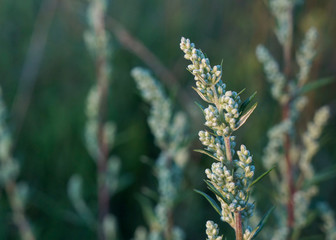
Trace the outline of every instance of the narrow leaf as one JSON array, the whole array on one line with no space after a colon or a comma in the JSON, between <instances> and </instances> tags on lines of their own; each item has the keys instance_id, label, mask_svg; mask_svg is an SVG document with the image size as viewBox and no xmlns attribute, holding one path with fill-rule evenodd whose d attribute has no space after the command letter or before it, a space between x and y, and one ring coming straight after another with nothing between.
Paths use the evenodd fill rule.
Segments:
<instances>
[{"instance_id":1,"label":"narrow leaf","mask_svg":"<svg viewBox=\"0 0 336 240\"><path fill-rule=\"evenodd\" d=\"M193 87L192 87L204 101L208 103L212 103L207 99L206 99L204 95L202 95L204 94L200 92L197 88Z\"/></svg>"},{"instance_id":2,"label":"narrow leaf","mask_svg":"<svg viewBox=\"0 0 336 240\"><path fill-rule=\"evenodd\" d=\"M264 226L264 225L268 219L270 215L275 208L274 205L272 208L268 210L261 220L256 228L257 229L254 234L252 238L253 239L257 238L256 237L262 229Z\"/></svg>"},{"instance_id":3,"label":"narrow leaf","mask_svg":"<svg viewBox=\"0 0 336 240\"><path fill-rule=\"evenodd\" d=\"M213 185L210 181L206 180L204 180L207 185L209 190L211 190L214 194L222 199L225 203L230 204L227 200Z\"/></svg>"},{"instance_id":4,"label":"narrow leaf","mask_svg":"<svg viewBox=\"0 0 336 240\"><path fill-rule=\"evenodd\" d=\"M219 206L218 205L215 200L205 193L201 191L194 189L195 192L198 193L207 199L211 205L216 211L221 217L221 210Z\"/></svg>"},{"instance_id":5,"label":"narrow leaf","mask_svg":"<svg viewBox=\"0 0 336 240\"><path fill-rule=\"evenodd\" d=\"M254 92L251 96L244 101L239 108L239 113L242 114L247 106L248 106L257 93L258 92ZM245 90L244 88L243 92ZM241 92L238 94L239 95Z\"/></svg>"},{"instance_id":6,"label":"narrow leaf","mask_svg":"<svg viewBox=\"0 0 336 240\"><path fill-rule=\"evenodd\" d=\"M206 107L203 107L200 103L196 102L194 103L200 108L203 113L205 108Z\"/></svg>"},{"instance_id":7,"label":"narrow leaf","mask_svg":"<svg viewBox=\"0 0 336 240\"><path fill-rule=\"evenodd\" d=\"M336 177L336 166L334 166L329 169L321 173L315 174L315 176L307 182L306 181L305 187L307 187L313 185L318 184L322 182L330 179Z\"/></svg>"},{"instance_id":8,"label":"narrow leaf","mask_svg":"<svg viewBox=\"0 0 336 240\"><path fill-rule=\"evenodd\" d=\"M158 222L157 221L155 214L153 210L153 208L149 200L146 198L140 195L137 196L138 201L140 204L145 218L148 224L148 225L152 225L154 222Z\"/></svg>"},{"instance_id":9,"label":"narrow leaf","mask_svg":"<svg viewBox=\"0 0 336 240\"><path fill-rule=\"evenodd\" d=\"M242 89L237 95L238 96L242 94L246 89L246 88Z\"/></svg>"},{"instance_id":10,"label":"narrow leaf","mask_svg":"<svg viewBox=\"0 0 336 240\"><path fill-rule=\"evenodd\" d=\"M232 130L236 130L238 129L244 124L253 112L257 106L257 103L255 103L245 114L240 117L238 126Z\"/></svg>"},{"instance_id":11,"label":"narrow leaf","mask_svg":"<svg viewBox=\"0 0 336 240\"><path fill-rule=\"evenodd\" d=\"M193 151L198 152L206 155L218 161L221 161L219 159L212 155L208 152L204 151L206 150L197 149Z\"/></svg>"},{"instance_id":12,"label":"narrow leaf","mask_svg":"<svg viewBox=\"0 0 336 240\"><path fill-rule=\"evenodd\" d=\"M325 77L327 78L322 78L312 82L310 82L306 84L300 89L299 94L300 95L304 94L308 92L324 86L333 82L335 82L335 78L331 77Z\"/></svg>"},{"instance_id":13,"label":"narrow leaf","mask_svg":"<svg viewBox=\"0 0 336 240\"><path fill-rule=\"evenodd\" d=\"M249 189L254 185L259 182L259 181L270 173L275 167L275 166L273 167L267 171L262 174L249 185L248 189Z\"/></svg>"}]
</instances>

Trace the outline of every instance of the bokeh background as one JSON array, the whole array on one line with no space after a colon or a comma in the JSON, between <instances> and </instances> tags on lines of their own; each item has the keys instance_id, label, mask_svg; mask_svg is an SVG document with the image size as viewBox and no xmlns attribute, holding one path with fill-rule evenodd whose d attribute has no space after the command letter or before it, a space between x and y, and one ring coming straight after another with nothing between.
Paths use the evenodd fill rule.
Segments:
<instances>
[{"instance_id":1,"label":"bokeh background","mask_svg":"<svg viewBox=\"0 0 336 240\"><path fill-rule=\"evenodd\" d=\"M267 130L280 119L279 106L270 96L269 87L255 54L256 45L264 43L281 62L281 50L273 31L274 21L267 8L266 1L226 0L109 0L107 28L110 34L112 74L109 101L109 119L117 124L117 140L113 153L122 159L122 174L127 174L129 181L111 200L111 211L118 219L121 239L131 239L137 226L146 224L136 197L143 192L146 187L155 190L157 183L150 163L158 156L159 150L155 145L147 124L148 106L142 102L129 71L136 66L151 67L127 47L128 39L122 38L126 31L158 58L166 70L159 70L155 76L161 80L174 100L175 108L187 112L190 120L190 148L191 156L185 172L184 190L176 212L177 225L185 229L188 239L205 239L205 221L210 218L219 221L210 205L200 196L193 192L193 188L204 189L204 169L210 165L210 161L191 150L200 147L197 137L198 130L202 128L203 118L193 101L200 100L192 90L193 78L186 70L187 62L179 48L180 36L188 37L207 53L213 64L220 64L223 59L223 78L229 88L237 91L247 88L245 97L257 91L258 108L246 124L238 133L237 144L244 143L253 153L257 168L257 175L264 171L259 163L267 138ZM85 105L87 93L96 80L94 63L84 43L83 34L87 27L86 11L89 1L81 0L1 0L0 5L0 84L3 90L4 99L10 111L9 121L15 142L14 155L23 167L19 178L30 186L27 214L38 239L96 239L96 234L73 216L74 210L67 194L67 183L73 174L80 174L84 180L84 196L92 210L96 213L96 167L86 150L84 141ZM332 0L307 0L295 10L295 47L299 46L305 31L312 25L316 26L320 34L317 57L311 75L311 80L336 75L336 2ZM334 113L321 140L321 149L314 159L315 169L322 170L336 165L336 151L335 100L336 84L334 83L309 94L309 104L301 119L300 129L304 130L305 122L312 117L315 109L326 104L330 105ZM17 233L5 194L0 195L0 239L17 239ZM336 189L335 178L320 183L320 195L313 201L326 200L336 209ZM255 188L261 209L265 210L272 205L268 189L268 178ZM313 228L314 234L321 232L318 220ZM221 228L231 232L222 223ZM146 164L142 159L149 159Z\"/></svg>"}]
</instances>

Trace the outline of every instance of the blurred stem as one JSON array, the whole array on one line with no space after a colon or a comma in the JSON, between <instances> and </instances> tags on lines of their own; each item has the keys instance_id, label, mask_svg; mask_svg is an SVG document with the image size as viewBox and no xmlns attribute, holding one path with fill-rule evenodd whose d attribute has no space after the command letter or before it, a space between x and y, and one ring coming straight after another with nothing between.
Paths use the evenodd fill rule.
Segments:
<instances>
[{"instance_id":1,"label":"blurred stem","mask_svg":"<svg viewBox=\"0 0 336 240\"><path fill-rule=\"evenodd\" d=\"M173 220L173 213L172 209L169 209L167 215L168 222L168 226L166 226L165 233L164 232L165 236L165 239L168 240L175 240L173 239L172 238L172 237L173 223L174 225Z\"/></svg>"},{"instance_id":2,"label":"blurred stem","mask_svg":"<svg viewBox=\"0 0 336 240\"><path fill-rule=\"evenodd\" d=\"M288 131L285 135L284 144L285 157L287 173L288 194L287 207L287 225L289 229L290 234L289 235L289 239L293 230L295 218L294 220L294 195L295 191L293 175L293 168L290 156L291 139ZM284 73L287 79L287 85L288 86L291 77L292 65L292 55L293 33L293 4L287 13L288 21L288 37L283 47L284 71ZM282 107L282 120L290 119L290 109L291 95L290 98ZM290 89L287 87L287 92Z\"/></svg>"},{"instance_id":3,"label":"blurred stem","mask_svg":"<svg viewBox=\"0 0 336 240\"><path fill-rule=\"evenodd\" d=\"M126 49L141 59L144 63L148 65L151 70L164 82L165 82L167 86L175 86L176 89L179 89L180 93L175 97L179 98L179 102L185 107L186 111L191 111L189 106L190 100L187 93L180 87L180 83L174 75L159 59L156 55L152 52L138 39L129 32L123 25L113 18L109 17L107 21L108 25L116 38Z\"/></svg>"},{"instance_id":4,"label":"blurred stem","mask_svg":"<svg viewBox=\"0 0 336 240\"><path fill-rule=\"evenodd\" d=\"M178 85L179 83L177 79L164 65L141 41L137 39L128 32L126 28L116 20L110 17L108 19L108 23L111 27L112 32L121 44L127 49L133 53L146 63L155 73L161 79L165 82L170 85L171 84Z\"/></svg>"},{"instance_id":5,"label":"blurred stem","mask_svg":"<svg viewBox=\"0 0 336 240\"><path fill-rule=\"evenodd\" d=\"M167 226L165 226L164 232L165 240L175 240L173 239L172 238L172 234L174 223L173 205L168 205L170 206L167 212ZM172 156L167 152L166 153L167 157L166 159L165 166L168 170L172 171L173 163L174 160Z\"/></svg>"},{"instance_id":6,"label":"blurred stem","mask_svg":"<svg viewBox=\"0 0 336 240\"><path fill-rule=\"evenodd\" d=\"M17 191L17 187L15 182L11 180L10 180L6 183L5 188L6 192L8 196L10 205L12 209L14 216L14 221L19 230L19 234L20 234L22 240L35 240L35 238L31 230L31 228L25 216L24 211L23 204L22 200L17 197L19 196L16 196Z\"/></svg>"},{"instance_id":7,"label":"blurred stem","mask_svg":"<svg viewBox=\"0 0 336 240\"><path fill-rule=\"evenodd\" d=\"M40 66L42 61L45 48L50 27L56 11L57 5L59 0L44 0L41 5L35 22L33 31L28 48L26 56L20 78L18 82L18 87L16 95L13 104L12 111L13 119L15 122L16 127L16 131L14 135L14 142L18 138L27 113L33 92L34 87Z\"/></svg>"},{"instance_id":8,"label":"blurred stem","mask_svg":"<svg viewBox=\"0 0 336 240\"><path fill-rule=\"evenodd\" d=\"M294 196L295 190L293 176L293 168L290 156L290 151L291 141L289 133L287 133L286 132L284 141L285 157L287 173L286 179L287 177L288 190L287 211L288 216L287 219L287 224L290 231L291 232L294 225ZM288 103L284 106L283 111L283 120L288 119L289 117L289 103Z\"/></svg>"},{"instance_id":9,"label":"blurred stem","mask_svg":"<svg viewBox=\"0 0 336 240\"><path fill-rule=\"evenodd\" d=\"M110 198L107 184L106 183L107 168L108 154L108 145L105 132L105 125L107 116L107 101L109 84L108 73L108 65L107 54L100 51L96 58L96 74L98 83L99 101L98 126L97 138L98 140L99 153L97 161L97 169L98 199L98 219L99 223L98 228L98 238L101 240L105 240L106 238L103 227L105 218L106 218L109 212L109 206ZM103 8L98 9L102 12L98 15L100 20L94 25L97 36L105 38L106 36ZM107 47L104 48L107 50Z\"/></svg>"}]
</instances>

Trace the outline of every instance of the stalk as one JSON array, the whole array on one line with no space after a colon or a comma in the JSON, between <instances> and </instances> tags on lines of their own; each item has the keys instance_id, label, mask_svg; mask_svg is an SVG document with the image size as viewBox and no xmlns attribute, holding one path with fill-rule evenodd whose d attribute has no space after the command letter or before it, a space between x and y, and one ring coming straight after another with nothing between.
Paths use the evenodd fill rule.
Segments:
<instances>
[{"instance_id":1,"label":"stalk","mask_svg":"<svg viewBox=\"0 0 336 240\"><path fill-rule=\"evenodd\" d=\"M242 240L243 238L242 220L241 214L240 211L236 211L234 214L235 224L235 228L236 240ZM224 139L225 141L225 145L227 158L232 165L232 157L230 141L230 137L225 137Z\"/></svg>"},{"instance_id":2,"label":"stalk","mask_svg":"<svg viewBox=\"0 0 336 240\"><path fill-rule=\"evenodd\" d=\"M241 213L237 211L237 212L234 213L235 219L235 226L236 240L243 240L243 235L242 224L242 220Z\"/></svg>"},{"instance_id":3,"label":"stalk","mask_svg":"<svg viewBox=\"0 0 336 240\"><path fill-rule=\"evenodd\" d=\"M288 131L285 135L284 144L287 173L288 194L287 209L287 224L290 231L291 232L294 225L294 195L295 191L293 175L293 169L292 162L290 156L291 139ZM287 38L283 48L284 70L284 74L288 82L291 76L292 62L292 55L293 33L293 5L287 13L288 23L288 38ZM290 119L290 106L291 98L282 106L282 120ZM289 91L289 89L286 90Z\"/></svg>"},{"instance_id":4,"label":"stalk","mask_svg":"<svg viewBox=\"0 0 336 240\"><path fill-rule=\"evenodd\" d=\"M104 240L105 238L102 227L103 226L103 222L109 211L109 204L110 198L108 188L105 179L107 172L108 148L107 140L104 133L106 128L104 128L106 121L106 110L108 91L108 78L106 73L107 65L107 60L105 55L101 55L96 61L96 66L98 85L99 97L100 95L99 104L98 127L97 138L98 140L99 156L97 160L98 192L99 222L99 229L98 231L99 239ZM104 24L102 21L102 27L104 30Z\"/></svg>"},{"instance_id":5,"label":"stalk","mask_svg":"<svg viewBox=\"0 0 336 240\"><path fill-rule=\"evenodd\" d=\"M110 69L108 64L109 50L110 52L108 41L109 40L105 25L105 19L106 2L101 0L91 0L88 10L89 27L84 36L88 47L92 52L95 63L97 84L97 96L98 94L97 104L95 107L97 112L93 116L95 122L96 120L96 130L95 134L97 143L97 153L95 157L97 166L97 187L98 209L98 239L105 240L106 238L103 227L104 226L104 222L109 212L110 193L106 181L108 160L109 148L109 139L107 139L107 106L109 82L109 77Z\"/></svg>"}]
</instances>

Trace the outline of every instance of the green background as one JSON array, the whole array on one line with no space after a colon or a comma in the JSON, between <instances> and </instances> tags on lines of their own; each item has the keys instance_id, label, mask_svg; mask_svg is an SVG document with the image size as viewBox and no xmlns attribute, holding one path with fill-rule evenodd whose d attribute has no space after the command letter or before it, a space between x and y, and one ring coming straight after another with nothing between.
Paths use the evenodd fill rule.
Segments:
<instances>
[{"instance_id":1,"label":"green background","mask_svg":"<svg viewBox=\"0 0 336 240\"><path fill-rule=\"evenodd\" d=\"M84 178L84 196L92 210L96 213L96 167L86 150L84 142L85 106L86 95L95 81L95 66L83 40L83 33L87 27L86 11L89 1L79 0L58 0L52 17L52 12L45 11L46 16L51 16L51 25L47 28L46 42L27 113L21 129L17 130L15 115L11 114L8 119L12 130L15 134L15 143L14 155L21 164L20 179L29 185L30 193L27 205L27 214L38 239L96 239L96 233L87 228L83 223L72 216L75 212L67 195L67 181L76 172ZM203 128L203 117L194 103L200 100L190 87L194 84L192 76L186 71L187 62L179 48L180 36L190 37L207 55L213 64L220 64L223 59L223 79L229 88L237 91L247 88L245 98L257 90L258 108L243 128L238 131L237 144L244 143L253 153L258 175L263 172L260 159L267 140L266 131L280 119L280 108L272 98L262 68L255 55L255 47L261 43L265 44L281 63L281 49L273 33L274 21L264 1L224 0L115 0L109 2L107 15L116 20L151 51L176 78L178 83L165 82L166 89L175 100L175 108L189 112L191 138L190 149L201 148L196 135L198 130ZM122 173L131 176L132 182L120 191L111 201L111 211L118 219L121 239L131 239L136 226L146 224L136 197L146 186L154 190L157 183L150 165L142 163L143 156L147 156L152 162L160 152L153 143L153 139L146 122L148 107L141 100L129 71L136 66L147 66L139 57L125 49L114 35L112 26L107 25L111 40L111 62L112 70L109 103L109 118L117 124L117 142L113 153L122 159ZM41 5L47 1L35 0L29 1L1 0L0 7L0 80L5 102L11 112L34 28L40 29L44 22L37 20ZM312 25L318 28L320 35L317 56L310 76L312 81L322 77L335 76L336 67L336 2L332 0L316 1L308 0L297 7L295 14L295 48L299 46L305 31ZM209 218L219 222L218 217L208 203L200 196L193 192L193 188L204 189L204 169L210 165L210 161L199 154L191 152L191 157L185 172L184 190L177 208L176 223L186 231L187 239L205 239L205 221ZM299 130L304 130L306 121L312 118L315 109L324 104L330 104L333 114L321 140L321 149L314 159L315 168L322 171L335 164L335 133L335 97L336 83L308 94L309 103L300 121ZM12 217L5 194L0 195L0 239L17 239L17 231L12 221ZM321 183L320 192L313 202L326 199L329 203L336 203L336 182L332 179ZM258 196L258 203L264 211L273 204L268 189L268 178L254 189ZM321 234L321 223L318 219L313 227L305 230L306 234ZM220 229L227 229L229 235L233 233L221 222ZM177 97L183 93L188 101L182 101Z\"/></svg>"}]
</instances>

